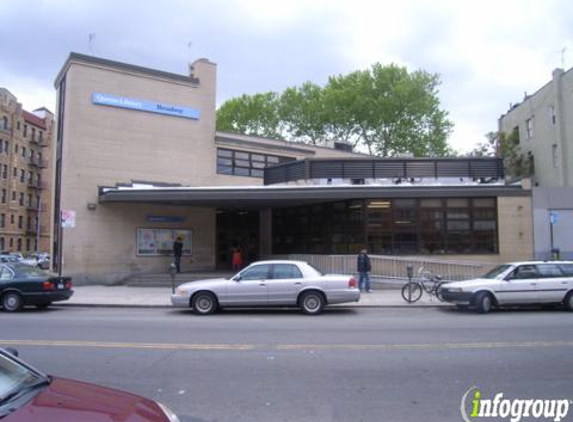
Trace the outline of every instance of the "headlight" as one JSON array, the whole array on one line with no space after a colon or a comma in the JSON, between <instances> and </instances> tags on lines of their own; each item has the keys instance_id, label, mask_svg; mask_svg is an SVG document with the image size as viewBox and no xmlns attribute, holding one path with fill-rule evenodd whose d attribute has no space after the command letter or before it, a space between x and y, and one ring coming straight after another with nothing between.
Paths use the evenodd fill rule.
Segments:
<instances>
[{"instance_id":1,"label":"headlight","mask_svg":"<svg viewBox=\"0 0 573 422\"><path fill-rule=\"evenodd\" d=\"M170 422L180 422L180 421L176 414L167 407L164 405L158 402L156 402L157 404L162 410L167 418Z\"/></svg>"},{"instance_id":2,"label":"headlight","mask_svg":"<svg viewBox=\"0 0 573 422\"><path fill-rule=\"evenodd\" d=\"M443 289L451 292L463 292L463 289L461 288L450 287L447 287Z\"/></svg>"},{"instance_id":3,"label":"headlight","mask_svg":"<svg viewBox=\"0 0 573 422\"><path fill-rule=\"evenodd\" d=\"M177 288L176 290L176 294L179 296L186 296L187 294L187 290L183 288Z\"/></svg>"}]
</instances>

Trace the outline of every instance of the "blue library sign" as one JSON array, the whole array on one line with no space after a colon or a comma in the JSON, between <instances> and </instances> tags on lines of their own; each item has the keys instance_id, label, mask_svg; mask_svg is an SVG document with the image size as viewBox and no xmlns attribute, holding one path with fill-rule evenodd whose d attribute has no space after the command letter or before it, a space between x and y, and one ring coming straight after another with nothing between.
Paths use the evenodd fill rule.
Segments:
<instances>
[{"instance_id":1,"label":"blue library sign","mask_svg":"<svg viewBox=\"0 0 573 422\"><path fill-rule=\"evenodd\" d=\"M93 104L123 108L167 115L192 119L198 120L200 117L200 111L192 108L168 104L145 100L136 99L121 97L109 94L99 93L94 92L92 95L92 100Z\"/></svg>"}]
</instances>

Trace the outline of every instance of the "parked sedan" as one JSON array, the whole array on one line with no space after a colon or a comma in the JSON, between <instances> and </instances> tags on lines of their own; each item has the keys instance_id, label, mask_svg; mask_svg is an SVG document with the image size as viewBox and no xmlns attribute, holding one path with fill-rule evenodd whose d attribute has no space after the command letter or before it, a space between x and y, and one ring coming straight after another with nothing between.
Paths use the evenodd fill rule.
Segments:
<instances>
[{"instance_id":1,"label":"parked sedan","mask_svg":"<svg viewBox=\"0 0 573 422\"><path fill-rule=\"evenodd\" d=\"M213 313L219 307L287 306L300 307L303 312L310 315L319 314L326 305L359 301L360 297L356 279L348 275L324 274L306 262L276 260L255 262L229 279L215 279L190 282L180 285L171 297L172 305L179 307L191 307L195 313L202 315Z\"/></svg>"},{"instance_id":2,"label":"parked sedan","mask_svg":"<svg viewBox=\"0 0 573 422\"><path fill-rule=\"evenodd\" d=\"M133 394L88 383L45 375L24 362L8 351L0 349L0 420L7 422L38 422L87 421L109 422L122 421L145 422L179 422L177 416L164 405Z\"/></svg>"},{"instance_id":3,"label":"parked sedan","mask_svg":"<svg viewBox=\"0 0 573 422\"><path fill-rule=\"evenodd\" d=\"M72 284L71 278L67 277L53 276L47 272L39 268L17 263L2 263L0 266L0 305L4 311L9 312L17 311L27 305L34 305L40 308L46 308L53 302L67 300L73 295Z\"/></svg>"},{"instance_id":4,"label":"parked sedan","mask_svg":"<svg viewBox=\"0 0 573 422\"><path fill-rule=\"evenodd\" d=\"M573 311L573 261L531 261L504 264L493 269L478 279L448 283L441 288L440 293L444 300L460 306L474 306L478 313L487 313L495 306L530 304L563 304L568 310Z\"/></svg>"}]
</instances>

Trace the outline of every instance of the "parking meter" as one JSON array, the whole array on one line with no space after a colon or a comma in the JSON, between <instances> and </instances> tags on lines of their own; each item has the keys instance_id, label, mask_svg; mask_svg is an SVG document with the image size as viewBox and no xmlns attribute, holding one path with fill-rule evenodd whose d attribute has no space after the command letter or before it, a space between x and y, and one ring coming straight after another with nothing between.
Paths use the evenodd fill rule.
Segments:
<instances>
[{"instance_id":1,"label":"parking meter","mask_svg":"<svg viewBox=\"0 0 573 422\"><path fill-rule=\"evenodd\" d=\"M408 263L406 268L407 270L407 276L410 282L412 280L413 276L413 267L412 263Z\"/></svg>"},{"instance_id":2,"label":"parking meter","mask_svg":"<svg viewBox=\"0 0 573 422\"><path fill-rule=\"evenodd\" d=\"M169 272L171 276L172 286L172 292L174 295L175 291L175 284L174 279L175 281L175 275L177 271L177 268L175 263L171 263L170 265Z\"/></svg>"}]
</instances>

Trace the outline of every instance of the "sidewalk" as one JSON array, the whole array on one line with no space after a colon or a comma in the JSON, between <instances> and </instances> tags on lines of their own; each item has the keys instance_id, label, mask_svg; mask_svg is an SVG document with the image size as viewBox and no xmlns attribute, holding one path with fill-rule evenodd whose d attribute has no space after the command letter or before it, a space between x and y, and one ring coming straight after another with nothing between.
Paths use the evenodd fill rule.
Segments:
<instances>
[{"instance_id":1,"label":"sidewalk","mask_svg":"<svg viewBox=\"0 0 573 422\"><path fill-rule=\"evenodd\" d=\"M148 287L110 286L75 286L73 298L63 302L56 302L54 306L112 307L155 308L172 308L170 300L171 287ZM434 298L430 299L425 293L418 302L411 304L406 303L401 296L400 290L384 288L374 290L373 293L363 293L359 302L335 305L345 307L421 307L452 306L441 302Z\"/></svg>"}]
</instances>

